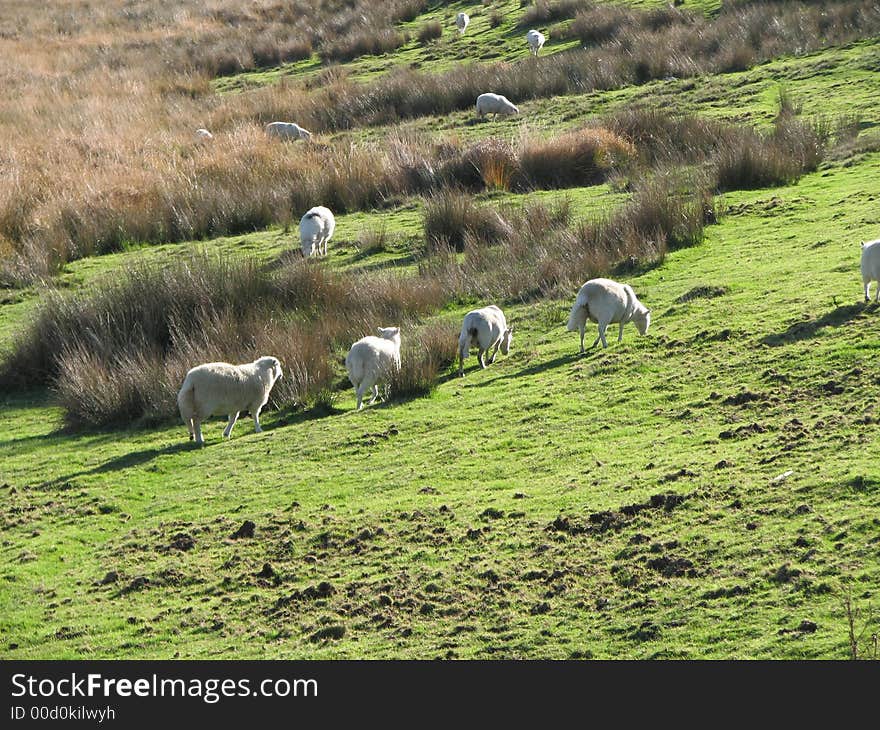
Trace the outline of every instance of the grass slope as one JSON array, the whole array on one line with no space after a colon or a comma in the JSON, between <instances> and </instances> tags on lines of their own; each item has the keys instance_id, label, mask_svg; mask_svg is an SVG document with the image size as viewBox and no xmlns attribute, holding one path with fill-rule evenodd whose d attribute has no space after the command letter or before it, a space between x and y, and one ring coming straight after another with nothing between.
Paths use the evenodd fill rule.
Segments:
<instances>
[{"instance_id":1,"label":"grass slope","mask_svg":"<svg viewBox=\"0 0 880 730\"><path fill-rule=\"evenodd\" d=\"M727 195L729 214L700 247L671 254L663 265L630 280L656 316L649 336L640 338L628 327L623 344L577 358L576 336L563 331L568 301L509 308L517 328L512 355L484 371L447 379L432 397L350 413L354 398L346 391L333 415L267 414L261 436L240 423L232 443L220 443L220 422L208 426L208 448L190 449L178 424L150 431L62 434L59 413L39 394L11 397L2 405L10 427L0 442L4 534L0 624L7 658L180 657L845 657L849 651L839 588L847 585L860 606L875 596L879 574L880 476L872 456L877 447L876 309L860 305L857 241L877 231L878 215L872 184L880 170L880 154L853 166L828 168L792 187ZM245 519L257 524L253 538L230 538Z\"/></svg>"}]
</instances>

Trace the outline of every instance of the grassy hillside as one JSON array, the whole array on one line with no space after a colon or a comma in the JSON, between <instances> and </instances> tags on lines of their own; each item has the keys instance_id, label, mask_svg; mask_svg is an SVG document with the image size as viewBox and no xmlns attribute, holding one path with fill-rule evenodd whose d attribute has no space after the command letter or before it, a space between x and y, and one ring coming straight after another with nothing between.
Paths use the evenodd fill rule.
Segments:
<instances>
[{"instance_id":1,"label":"grassy hillside","mask_svg":"<svg viewBox=\"0 0 880 730\"><path fill-rule=\"evenodd\" d=\"M261 435L243 418L225 443L219 417L205 427L206 448L191 448L183 425L68 431L51 389L0 392L7 427L0 439L0 506L4 535L0 552L0 655L6 658L846 658L852 654L845 600L862 613L853 620L861 656L870 656L880 570L880 470L878 466L878 306L862 304L858 242L880 236L876 151L877 39L804 56L781 58L745 71L526 102L518 119L473 123L467 113L421 118L399 125L413 134L472 138L554 133L635 101L767 127L778 109L780 88L808 115L850 116L860 135L795 185L724 193L719 223L707 227L704 243L668 254L660 263L614 274L631 284L654 317L646 337L629 324L619 345L610 327L609 348L577 355L578 337L564 328L573 297L501 302L515 328L512 352L481 372L472 357L463 379L447 368L433 394L354 411L354 395L336 361L337 395L331 411L266 411ZM412 196L381 209L340 215L327 266L354 272L417 269L423 201ZM125 251L69 262L54 282L73 291L88 291L129 263L184 257L196 247L273 262L292 245L296 232L274 228L199 242L125 246ZM576 221L609 212L629 196L619 184L529 193L481 192L481 203L569 199ZM509 22L490 30L484 5L431 6L412 26L468 9L474 21L462 41L512 54L520 43ZM398 63L455 63L454 38L444 36L431 53L414 42L385 57L362 57L348 64L355 77L379 73ZM43 295L38 287L4 290L0 299L0 352L8 351ZM219 90L308 78L312 60L215 81ZM393 243L384 252L361 254L358 239L383 226ZM339 133L357 142L380 140L398 125ZM452 302L432 318L457 323L474 302ZM492 5L520 13L518 1ZM714 13L719 3L690 3Z\"/></svg>"}]
</instances>

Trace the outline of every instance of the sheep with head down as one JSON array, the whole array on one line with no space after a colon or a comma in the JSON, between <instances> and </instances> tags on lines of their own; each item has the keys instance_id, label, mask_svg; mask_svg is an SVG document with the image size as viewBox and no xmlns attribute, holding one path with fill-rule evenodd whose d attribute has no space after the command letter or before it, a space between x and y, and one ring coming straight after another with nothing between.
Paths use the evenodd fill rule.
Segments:
<instances>
[{"instance_id":1,"label":"sheep with head down","mask_svg":"<svg viewBox=\"0 0 880 730\"><path fill-rule=\"evenodd\" d=\"M530 30L526 35L526 39L531 53L537 57L538 53L543 46L546 40L545 36L540 31L534 30Z\"/></svg>"},{"instance_id":2,"label":"sheep with head down","mask_svg":"<svg viewBox=\"0 0 880 730\"><path fill-rule=\"evenodd\" d=\"M612 323L619 323L618 343L622 341L623 330L625 323L632 321L641 335L645 335L650 325L650 310L640 303L630 286L607 279L597 278L588 281L582 285L570 313L567 327L569 331L580 331L580 353L585 353L584 342L586 322L589 320L598 323L599 334L591 347L593 347L601 340L603 348L607 347L605 332L608 325Z\"/></svg>"},{"instance_id":3,"label":"sheep with head down","mask_svg":"<svg viewBox=\"0 0 880 730\"><path fill-rule=\"evenodd\" d=\"M463 12L459 12L456 17L455 24L462 36L465 32L468 25L469 25L470 19L467 13Z\"/></svg>"},{"instance_id":4,"label":"sheep with head down","mask_svg":"<svg viewBox=\"0 0 880 730\"><path fill-rule=\"evenodd\" d=\"M304 214L300 222L300 230L301 250L303 257L307 258L313 255L327 255L327 245L335 230L335 218L332 212L324 206L315 206Z\"/></svg>"},{"instance_id":5,"label":"sheep with head down","mask_svg":"<svg viewBox=\"0 0 880 730\"><path fill-rule=\"evenodd\" d=\"M877 282L875 294L875 302L880 302L880 239L862 243L861 264L861 270L864 288L864 294L866 303L870 301L869 290L871 282Z\"/></svg>"},{"instance_id":6,"label":"sheep with head down","mask_svg":"<svg viewBox=\"0 0 880 730\"><path fill-rule=\"evenodd\" d=\"M459 376L464 376L463 365L464 359L468 357L470 348L475 346L478 350L478 361L482 369L486 368L484 357L490 349L495 348L488 363L494 363L499 349L504 355L508 355L512 340L513 328L507 326L505 315L500 308L495 305L490 305L484 308L470 311L465 315L462 325L459 341Z\"/></svg>"},{"instance_id":7,"label":"sheep with head down","mask_svg":"<svg viewBox=\"0 0 880 730\"><path fill-rule=\"evenodd\" d=\"M200 424L212 415L220 413L228 415L228 422L222 436L229 438L241 411L248 410L254 419L255 432L262 432L259 420L260 410L265 406L275 382L283 376L279 359L271 356L263 356L251 363L236 365L223 362L215 362L199 365L189 370L178 394L177 401L181 416L188 427L189 437L199 445L204 443Z\"/></svg>"},{"instance_id":8,"label":"sheep with head down","mask_svg":"<svg viewBox=\"0 0 880 730\"><path fill-rule=\"evenodd\" d=\"M486 114L492 114L497 118L498 115L506 116L520 113L518 107L508 100L505 96L494 93L489 92L478 95L476 102L476 111L481 118Z\"/></svg>"},{"instance_id":9,"label":"sheep with head down","mask_svg":"<svg viewBox=\"0 0 880 730\"><path fill-rule=\"evenodd\" d=\"M312 133L296 123L277 121L266 125L265 130L268 136L275 137L284 140L311 140Z\"/></svg>"},{"instance_id":10,"label":"sheep with head down","mask_svg":"<svg viewBox=\"0 0 880 730\"><path fill-rule=\"evenodd\" d=\"M350 381L355 389L357 401L357 410L361 410L363 396L371 389L373 394L369 404L375 403L379 396L378 384L385 384L387 393L388 384L401 367L400 349L401 345L400 327L379 327L378 331L380 336L367 336L354 343L344 360Z\"/></svg>"}]
</instances>

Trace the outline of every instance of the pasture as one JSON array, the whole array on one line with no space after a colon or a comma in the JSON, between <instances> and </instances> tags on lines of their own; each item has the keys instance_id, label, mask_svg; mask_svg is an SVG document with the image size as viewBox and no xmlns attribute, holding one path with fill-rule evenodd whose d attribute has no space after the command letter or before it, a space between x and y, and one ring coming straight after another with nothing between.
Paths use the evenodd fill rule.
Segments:
<instances>
[{"instance_id":1,"label":"pasture","mask_svg":"<svg viewBox=\"0 0 880 730\"><path fill-rule=\"evenodd\" d=\"M274 403L263 410L261 435L242 417L229 441L221 440L222 417L204 425L205 448L191 446L179 417L71 428L54 382L3 387L0 398L5 427L0 439L0 564L0 656L10 659L131 658L342 658L763 659L876 658L876 607L880 574L880 470L878 466L880 308L862 302L858 243L880 237L878 40L870 36L804 54L788 54L738 71L646 80L616 88L519 100L520 115L475 123L473 109L318 132L324 144L376 146L395 133L462 146L488 139L548 139L638 103L767 131L783 103L796 107L799 118L850 131L832 135L822 162L791 183L720 191L699 242L638 260L612 262L611 277L629 283L653 315L646 337L627 324L623 341L578 356L578 336L564 328L578 286L562 285L497 301L515 328L511 352L481 371L472 355L459 379L456 364L444 361L429 392L354 411L354 394L341 363L348 345L333 341L329 394L307 403ZM352 84L376 83L401 64L432 73L527 55L518 2L432 4L397 28L414 36L398 49L345 62ZM300 244L296 224L304 209L194 240L125 240L107 251L65 255L42 278L65 293L88 295L132 266L184 261L197 251L272 269ZM327 258L307 264L354 277L415 276L433 260L425 250L425 197L407 190L340 212ZM614 214L634 195L635 175L629 168L594 185L522 191L487 186L471 195L482 206L567 205L570 228ZM253 93L252 105L286 83L304 90L322 67L314 56L213 77L204 93L212 110ZM7 358L46 299L43 285L23 275L0 291L0 352ZM457 329L465 312L491 302L474 290L450 294L428 312L373 326L403 325L402 337L433 323ZM414 29L441 19L444 35L434 44L417 42ZM551 32L538 62L579 45L555 41ZM216 138L243 133L238 122L210 126ZM472 22L460 40L451 20L464 8ZM722 3L683 3L712 17ZM382 230L387 241L370 249L366 233ZM486 18L493 8L505 19L493 29ZM284 315L274 310L264 316L284 327ZM673 174L658 164L646 176Z\"/></svg>"}]
</instances>

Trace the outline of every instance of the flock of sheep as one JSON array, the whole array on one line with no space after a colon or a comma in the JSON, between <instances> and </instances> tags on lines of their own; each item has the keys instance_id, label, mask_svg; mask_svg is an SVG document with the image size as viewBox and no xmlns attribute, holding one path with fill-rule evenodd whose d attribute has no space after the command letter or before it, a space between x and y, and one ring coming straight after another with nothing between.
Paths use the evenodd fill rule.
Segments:
<instances>
[{"instance_id":1,"label":"flock of sheep","mask_svg":"<svg viewBox=\"0 0 880 730\"><path fill-rule=\"evenodd\" d=\"M190 440L203 445L202 422L216 414L226 414L229 419L222 435L229 437L241 411L248 410L253 418L256 432L261 432L259 416L276 381L283 376L281 365L276 357L264 356L251 363L236 365L219 362L198 365L187 373L177 399L180 413L188 428ZM607 347L606 330L609 324L619 324L618 342L622 341L624 325L632 321L641 335L647 334L651 319L650 310L641 303L629 285L598 277L586 282L581 286L570 312L567 328L580 333L580 354L585 353L584 340L587 321L598 324L598 334L591 347L601 341L603 348ZM367 336L353 343L344 361L349 379L355 389L357 410L363 409L363 397L371 391L370 405L379 398L379 385L387 387L401 367L401 333L399 327L379 327L377 336ZM464 376L464 361L475 347L480 368L494 361L499 350L507 356L512 343L513 327L509 326L502 310L494 304L468 312L464 317L459 338L459 376ZM327 256L328 243L335 230L335 218L328 208L316 205L302 216L299 228L302 257ZM880 303L880 243L879 239L862 244L861 264L865 301L869 301L870 282L877 282L875 301ZM503 115L518 113L519 109L503 96L485 92L477 98L477 112L481 117L486 114ZM266 126L266 134L285 140L310 140L312 133L294 123L272 122ZM536 55L546 40L540 32L531 29L526 37L531 52ZM469 16L461 11L454 21L460 33L464 34L470 22ZM194 135L200 143L214 137L207 129L198 129Z\"/></svg>"},{"instance_id":2,"label":"flock of sheep","mask_svg":"<svg viewBox=\"0 0 880 730\"><path fill-rule=\"evenodd\" d=\"M281 365L276 357L264 356L253 362L240 365L218 362L199 365L187 373L177 399L180 413L188 428L190 440L203 445L201 423L214 414L227 414L228 422L223 435L229 437L241 411L248 410L254 419L255 431L261 432L259 416L276 381L283 376ZM631 286L604 278L595 278L584 283L580 288L569 314L567 330L580 332L580 354L585 353L584 340L587 321L598 324L598 335L590 347L600 343L607 348L606 329L611 324L619 324L618 342L622 341L624 325L632 321L641 335L646 335L651 321L651 311L639 301ZM387 387L401 367L401 333L399 327L379 327L378 336L367 336L353 343L345 359L349 380L355 388L357 411L362 409L364 396L371 391L370 405L378 399L380 385ZM468 312L464 317L459 337L459 376L464 376L464 360L469 356L471 348L476 348L479 365L483 368L494 361L499 350L507 356L512 343L513 327L509 326L502 310L494 304ZM880 239L862 244L861 265L865 302L870 301L869 287L875 281L875 302L880 302ZM307 225L308 248L314 251L323 245L326 254L326 240L332 232L335 223L329 210L318 206L302 218ZM327 230L323 211L329 214L329 234Z\"/></svg>"},{"instance_id":3,"label":"flock of sheep","mask_svg":"<svg viewBox=\"0 0 880 730\"><path fill-rule=\"evenodd\" d=\"M248 410L254 419L255 431L261 432L259 416L276 381L283 376L279 359L271 356L264 356L251 363L236 365L221 362L207 363L193 368L187 373L177 399L180 414L188 428L190 439L200 445L204 443L200 424L214 414L227 414L228 422L223 435L229 437L241 411ZM608 324L619 324L618 343L622 340L624 324L632 321L643 336L650 326L650 310L640 303L631 287L608 279L598 278L586 282L580 289L569 316L568 330L580 332L580 353L584 352L585 327L588 320L597 323L599 333L592 346L600 341L607 348L605 333ZM344 361L349 379L355 389L357 410L363 409L363 396L372 391L371 404L379 398L379 385L387 388L401 367L401 333L399 327L378 327L379 336L367 336L353 343ZM469 357L471 348L476 348L479 365L484 368L495 361L498 351L508 355L512 343L513 327L509 326L502 310L494 304L468 312L464 317L459 338L459 375L464 376L464 360Z\"/></svg>"}]
</instances>

